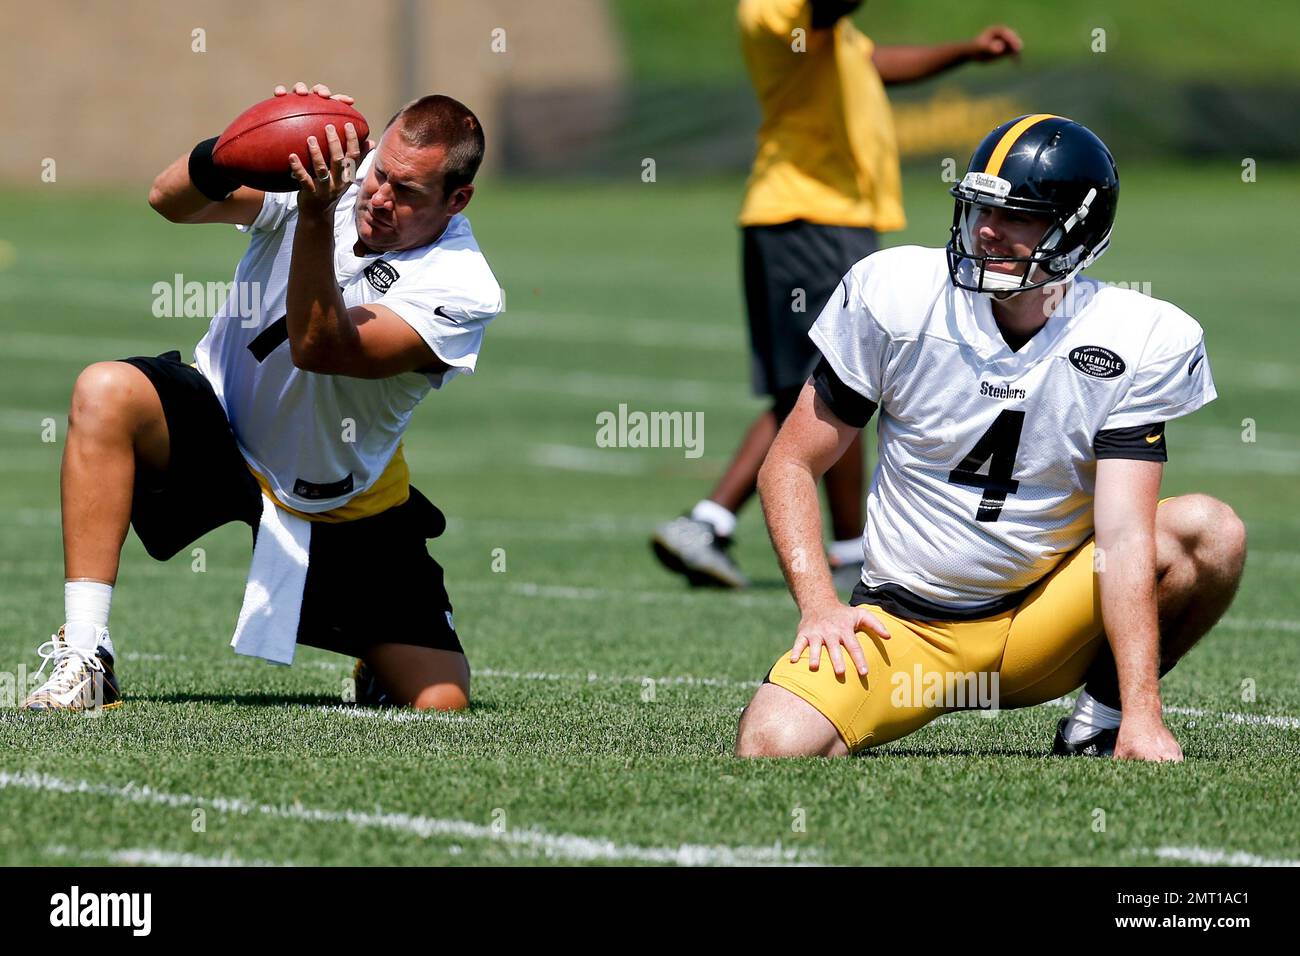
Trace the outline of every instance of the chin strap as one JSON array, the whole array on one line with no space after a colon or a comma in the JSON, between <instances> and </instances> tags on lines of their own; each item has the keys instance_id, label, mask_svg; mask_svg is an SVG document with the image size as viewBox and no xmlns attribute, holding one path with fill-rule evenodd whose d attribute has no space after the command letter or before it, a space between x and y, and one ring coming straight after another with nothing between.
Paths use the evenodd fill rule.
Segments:
<instances>
[{"instance_id":1,"label":"chin strap","mask_svg":"<svg viewBox=\"0 0 1300 956\"><path fill-rule=\"evenodd\" d=\"M1096 257L1095 253L1085 261L1084 246L1078 246L1071 250L1048 261L1048 267L1055 273L1066 273L1091 263ZM1073 214L1060 225L1060 239L1064 239L1074 227L1083 222L1089 213L1091 205L1097 194L1097 189L1092 187Z\"/></svg>"}]
</instances>

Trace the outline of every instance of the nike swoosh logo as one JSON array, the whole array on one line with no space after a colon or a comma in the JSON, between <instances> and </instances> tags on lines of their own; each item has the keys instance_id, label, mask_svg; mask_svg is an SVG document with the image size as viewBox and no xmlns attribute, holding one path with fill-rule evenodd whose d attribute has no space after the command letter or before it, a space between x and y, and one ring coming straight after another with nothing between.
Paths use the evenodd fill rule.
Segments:
<instances>
[{"instance_id":1,"label":"nike swoosh logo","mask_svg":"<svg viewBox=\"0 0 1300 956\"><path fill-rule=\"evenodd\" d=\"M435 313L443 318L453 322L459 321L454 317L446 312L443 306L437 306L434 310Z\"/></svg>"},{"instance_id":2,"label":"nike swoosh logo","mask_svg":"<svg viewBox=\"0 0 1300 956\"><path fill-rule=\"evenodd\" d=\"M72 689L63 695L52 695L52 699L61 706L65 707L70 706L75 699L79 696L82 690L90 681L90 677L86 677Z\"/></svg>"},{"instance_id":3,"label":"nike swoosh logo","mask_svg":"<svg viewBox=\"0 0 1300 956\"><path fill-rule=\"evenodd\" d=\"M1162 436L1161 434L1151 435L1145 436L1145 441L1149 444L1153 444L1159 441Z\"/></svg>"},{"instance_id":4,"label":"nike swoosh logo","mask_svg":"<svg viewBox=\"0 0 1300 956\"><path fill-rule=\"evenodd\" d=\"M1204 357L1204 353L1201 353L1193 359L1188 368L1188 376L1192 375L1198 365Z\"/></svg>"}]
</instances>

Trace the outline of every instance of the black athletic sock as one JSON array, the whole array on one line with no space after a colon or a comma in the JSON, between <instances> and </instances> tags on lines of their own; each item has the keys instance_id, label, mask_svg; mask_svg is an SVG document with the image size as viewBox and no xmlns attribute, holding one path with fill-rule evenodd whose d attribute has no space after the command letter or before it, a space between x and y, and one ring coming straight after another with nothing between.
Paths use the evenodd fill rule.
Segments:
<instances>
[{"instance_id":1,"label":"black athletic sock","mask_svg":"<svg viewBox=\"0 0 1300 956\"><path fill-rule=\"evenodd\" d=\"M1115 709L1120 709L1120 696L1117 671L1112 652L1108 642L1104 643L1087 671L1084 690L1100 703ZM1173 668L1174 664L1166 664L1162 660L1158 674L1162 678Z\"/></svg>"}]
</instances>

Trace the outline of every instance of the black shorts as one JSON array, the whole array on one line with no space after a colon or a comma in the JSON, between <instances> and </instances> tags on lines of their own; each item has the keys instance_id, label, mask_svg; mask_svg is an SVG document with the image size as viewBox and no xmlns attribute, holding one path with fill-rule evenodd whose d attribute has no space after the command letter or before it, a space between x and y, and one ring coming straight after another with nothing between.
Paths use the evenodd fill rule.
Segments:
<instances>
[{"instance_id":1,"label":"black shorts","mask_svg":"<svg viewBox=\"0 0 1300 956\"><path fill-rule=\"evenodd\" d=\"M414 487L407 502L374 516L340 523L312 522L309 563L296 642L356 657L376 643L397 643L463 652L451 620L452 610L440 565L428 554L425 540L440 535L447 527L444 515ZM170 460L165 474L137 471L130 522L148 553L157 560L167 560L213 529L232 521L243 521L256 533L262 510L262 492L239 450L219 399L205 377L173 351L159 356L122 359L146 374L160 397L170 436Z\"/></svg>"},{"instance_id":2,"label":"black shorts","mask_svg":"<svg viewBox=\"0 0 1300 956\"><path fill-rule=\"evenodd\" d=\"M771 226L748 226L742 228L742 250L745 292L750 333L753 387L756 393L777 397L801 387L812 372L819 354L807 333L844 275L857 262L878 249L877 236L873 229L822 225L798 220ZM802 297L796 298L796 290L802 290Z\"/></svg>"}]
</instances>

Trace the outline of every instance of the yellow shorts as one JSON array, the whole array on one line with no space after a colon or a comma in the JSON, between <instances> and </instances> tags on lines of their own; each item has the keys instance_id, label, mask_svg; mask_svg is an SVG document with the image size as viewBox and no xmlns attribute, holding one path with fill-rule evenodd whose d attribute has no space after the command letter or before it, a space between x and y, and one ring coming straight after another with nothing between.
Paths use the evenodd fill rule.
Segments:
<instances>
[{"instance_id":1,"label":"yellow shorts","mask_svg":"<svg viewBox=\"0 0 1300 956\"><path fill-rule=\"evenodd\" d=\"M809 670L807 648L798 663L790 663L788 652L773 666L768 679L812 704L832 722L852 752L904 737L944 713L961 709L1026 707L1053 700L1080 686L1104 638L1099 595L1094 572L1094 544L1091 540L1071 554L1031 590L1019 606L995 616L956 622L919 622L900 618L872 605L866 605L892 635L888 642L873 634L858 632L868 666L867 677L859 677L845 651L846 674L837 678L824 647L818 671Z\"/></svg>"}]
</instances>

